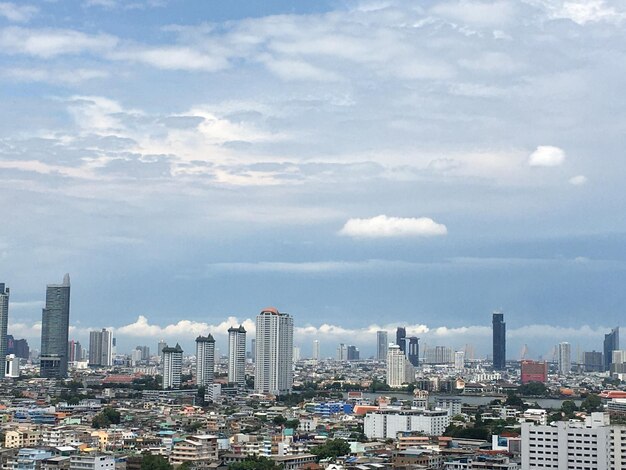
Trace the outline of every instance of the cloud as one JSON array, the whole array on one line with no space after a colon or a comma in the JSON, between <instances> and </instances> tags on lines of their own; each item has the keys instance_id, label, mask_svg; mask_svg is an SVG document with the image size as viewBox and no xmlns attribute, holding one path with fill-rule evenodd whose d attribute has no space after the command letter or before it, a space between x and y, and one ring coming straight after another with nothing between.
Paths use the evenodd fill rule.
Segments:
<instances>
[{"instance_id":1,"label":"cloud","mask_svg":"<svg viewBox=\"0 0 626 470\"><path fill-rule=\"evenodd\" d=\"M554 146L538 146L534 152L529 157L528 163L530 166L549 167L553 167L560 166L565 160L565 154L563 150Z\"/></svg>"},{"instance_id":2,"label":"cloud","mask_svg":"<svg viewBox=\"0 0 626 470\"><path fill-rule=\"evenodd\" d=\"M0 2L0 15L10 21L20 23L28 22L34 15L38 13L39 9L37 7L30 5L17 5L11 2Z\"/></svg>"},{"instance_id":3,"label":"cloud","mask_svg":"<svg viewBox=\"0 0 626 470\"><path fill-rule=\"evenodd\" d=\"M626 19L626 15L624 11L620 11L614 7L607 4L606 0L525 0L526 2L544 9L548 14L551 19L568 19L580 25L585 25L588 23L593 23L604 22L617 24L622 22Z\"/></svg>"},{"instance_id":4,"label":"cloud","mask_svg":"<svg viewBox=\"0 0 626 470\"><path fill-rule=\"evenodd\" d=\"M432 13L452 20L473 25L482 26L500 26L509 22L515 13L515 9L512 4L506 1L485 2L465 0L454 2L445 2L435 5L431 10Z\"/></svg>"},{"instance_id":5,"label":"cloud","mask_svg":"<svg viewBox=\"0 0 626 470\"><path fill-rule=\"evenodd\" d=\"M425 217L417 218L409 218L389 217L385 215L381 215L367 219L352 218L348 220L338 234L358 238L377 238L400 237L424 237L441 236L447 234L447 229L445 225L437 223L430 218Z\"/></svg>"},{"instance_id":6,"label":"cloud","mask_svg":"<svg viewBox=\"0 0 626 470\"><path fill-rule=\"evenodd\" d=\"M588 181L587 177L583 175L578 175L569 179L568 182L573 185L578 186L585 185Z\"/></svg>"}]
</instances>

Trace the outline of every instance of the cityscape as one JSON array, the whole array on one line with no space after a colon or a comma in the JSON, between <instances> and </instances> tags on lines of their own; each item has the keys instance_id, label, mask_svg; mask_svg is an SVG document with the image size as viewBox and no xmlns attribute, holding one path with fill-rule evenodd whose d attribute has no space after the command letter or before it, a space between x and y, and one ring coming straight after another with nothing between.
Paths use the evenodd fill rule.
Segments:
<instances>
[{"instance_id":1,"label":"cityscape","mask_svg":"<svg viewBox=\"0 0 626 470\"><path fill-rule=\"evenodd\" d=\"M624 0L0 0L0 362L0 470L626 470L626 345L623 338L626 306L626 161L624 151L626 128L626 4Z\"/></svg>"}]
</instances>

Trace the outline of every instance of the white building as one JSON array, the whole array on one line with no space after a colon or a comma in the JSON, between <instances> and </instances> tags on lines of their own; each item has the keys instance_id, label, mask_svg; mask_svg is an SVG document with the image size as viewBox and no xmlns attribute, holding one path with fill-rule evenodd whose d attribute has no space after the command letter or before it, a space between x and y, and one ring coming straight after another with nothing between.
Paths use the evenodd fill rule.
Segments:
<instances>
[{"instance_id":1,"label":"white building","mask_svg":"<svg viewBox=\"0 0 626 470\"><path fill-rule=\"evenodd\" d=\"M593 413L583 421L556 422L554 426L544 426L527 423L522 423L522 470L554 469L559 470L614 470L626 468L626 426L610 425L609 415L604 413Z\"/></svg>"},{"instance_id":2,"label":"white building","mask_svg":"<svg viewBox=\"0 0 626 470\"><path fill-rule=\"evenodd\" d=\"M461 371L464 369L465 365L465 352L463 351L456 351L454 357L454 366L456 371Z\"/></svg>"},{"instance_id":3,"label":"white building","mask_svg":"<svg viewBox=\"0 0 626 470\"><path fill-rule=\"evenodd\" d=\"M89 354L89 364L96 366L111 366L113 363L113 341L112 332L103 328L101 331L90 331Z\"/></svg>"},{"instance_id":4,"label":"white building","mask_svg":"<svg viewBox=\"0 0 626 470\"><path fill-rule=\"evenodd\" d=\"M336 360L342 362L348 361L347 360L348 350L347 346L343 343L341 343L337 348Z\"/></svg>"},{"instance_id":5,"label":"white building","mask_svg":"<svg viewBox=\"0 0 626 470\"><path fill-rule=\"evenodd\" d=\"M560 375L568 375L571 371L571 348L570 344L566 342L563 342L558 344L558 366Z\"/></svg>"},{"instance_id":6,"label":"white building","mask_svg":"<svg viewBox=\"0 0 626 470\"><path fill-rule=\"evenodd\" d=\"M241 386L245 386L246 343L246 331L242 325L237 328L231 327L228 331L228 383L235 383Z\"/></svg>"},{"instance_id":7,"label":"white building","mask_svg":"<svg viewBox=\"0 0 626 470\"><path fill-rule=\"evenodd\" d=\"M386 383L391 387L400 387L407 382L406 374L407 364L407 359L404 353L397 344L390 344L388 348L386 370Z\"/></svg>"},{"instance_id":8,"label":"white building","mask_svg":"<svg viewBox=\"0 0 626 470\"><path fill-rule=\"evenodd\" d=\"M182 361L183 351L178 342L175 347L164 347L161 354L162 360L162 375L163 379L162 388L165 389L179 388L181 384Z\"/></svg>"},{"instance_id":9,"label":"white building","mask_svg":"<svg viewBox=\"0 0 626 470\"><path fill-rule=\"evenodd\" d=\"M70 459L70 470L115 470L115 460L113 456L109 455L73 455Z\"/></svg>"},{"instance_id":10,"label":"white building","mask_svg":"<svg viewBox=\"0 0 626 470\"><path fill-rule=\"evenodd\" d=\"M170 463L176 466L182 465L183 463L187 462L195 468L205 466L209 462L218 460L218 437L213 435L194 435L182 440L176 441L173 446L170 456Z\"/></svg>"},{"instance_id":11,"label":"white building","mask_svg":"<svg viewBox=\"0 0 626 470\"><path fill-rule=\"evenodd\" d=\"M450 422L448 411L442 410L409 409L411 410L381 410L367 414L364 419L364 434L371 439L395 439L400 432L420 432L427 435L434 436L441 436Z\"/></svg>"},{"instance_id":12,"label":"white building","mask_svg":"<svg viewBox=\"0 0 626 470\"><path fill-rule=\"evenodd\" d=\"M317 339L313 341L312 358L314 360L319 361L320 359L320 343Z\"/></svg>"},{"instance_id":13,"label":"white building","mask_svg":"<svg viewBox=\"0 0 626 470\"><path fill-rule=\"evenodd\" d=\"M212 335L205 336L198 336L195 341L196 341L196 386L209 388L213 384L215 365L215 341Z\"/></svg>"},{"instance_id":14,"label":"white building","mask_svg":"<svg viewBox=\"0 0 626 470\"><path fill-rule=\"evenodd\" d=\"M20 375L20 369L19 358L14 355L16 354L11 354L6 356L5 365L5 372L4 376L8 378L18 378Z\"/></svg>"},{"instance_id":15,"label":"white building","mask_svg":"<svg viewBox=\"0 0 626 470\"><path fill-rule=\"evenodd\" d=\"M436 408L447 410L450 416L455 416L461 414L462 405L462 401L460 397L446 396L440 396L436 398L435 404Z\"/></svg>"},{"instance_id":16,"label":"white building","mask_svg":"<svg viewBox=\"0 0 626 470\"><path fill-rule=\"evenodd\" d=\"M263 310L256 318L256 345L255 388L258 393L270 393L276 395L291 392L293 381L293 318L287 314L281 313L275 308L270 307Z\"/></svg>"},{"instance_id":17,"label":"white building","mask_svg":"<svg viewBox=\"0 0 626 470\"><path fill-rule=\"evenodd\" d=\"M301 352L300 347L298 347L294 346L293 351L293 360L294 364L301 360Z\"/></svg>"}]
</instances>

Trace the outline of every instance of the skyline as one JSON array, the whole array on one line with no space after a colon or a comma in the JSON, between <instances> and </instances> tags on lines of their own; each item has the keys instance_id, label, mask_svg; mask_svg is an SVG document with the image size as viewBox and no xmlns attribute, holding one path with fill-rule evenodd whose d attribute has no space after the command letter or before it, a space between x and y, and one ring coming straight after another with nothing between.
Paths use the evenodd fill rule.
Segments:
<instances>
[{"instance_id":1,"label":"skyline","mask_svg":"<svg viewBox=\"0 0 626 470\"><path fill-rule=\"evenodd\" d=\"M294 315L297 328L329 326L339 344L343 332L368 330L369 326L427 325L430 335L458 346L488 338L489 314L499 308L507 314L511 358L523 347L515 337L528 330L600 351L601 336L620 323L626 303L626 222L617 209L625 205L623 143L626 102L622 92L626 11L622 3L602 0L429 1L414 5L398 1L244 2L162 1L70 0L63 2L2 2L0 17L0 195L5 223L0 225L0 280L11 288L10 329L17 337L36 338L43 300L42 286L68 271L76 281L72 294L72 320L79 340L87 330L113 326L129 333L145 327L155 337L185 329L178 320L218 325L230 316L249 323L261 306L274 304ZM545 346L529 344L530 352L546 355ZM300 330L303 346L316 333Z\"/></svg>"}]
</instances>

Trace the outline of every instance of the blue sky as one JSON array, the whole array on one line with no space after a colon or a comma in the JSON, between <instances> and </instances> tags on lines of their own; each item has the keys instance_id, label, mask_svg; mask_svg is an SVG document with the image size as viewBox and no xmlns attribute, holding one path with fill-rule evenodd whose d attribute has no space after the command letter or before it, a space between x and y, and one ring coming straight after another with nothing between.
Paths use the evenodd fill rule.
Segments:
<instances>
[{"instance_id":1,"label":"blue sky","mask_svg":"<svg viewBox=\"0 0 626 470\"><path fill-rule=\"evenodd\" d=\"M405 324L426 343L462 348L470 342L481 356L489 352L490 311L503 309L510 330L509 357L516 357L526 342L531 356L547 355L560 340L585 349L601 348L602 334L623 318L625 253L624 176L626 11L620 3L600 0L449 1L433 2L355 1L315 2L51 0L0 4L0 198L3 207L0 228L0 278L12 288L10 330L37 345L41 307L46 283L59 282L65 272L72 273L72 335L84 341L90 328L115 327L122 349L164 338L190 346L194 336L211 330L221 342L229 322L248 322L261 308L272 304L294 316L304 357L316 337L329 355L340 341L357 343L367 355L373 353L376 329Z\"/></svg>"}]
</instances>

